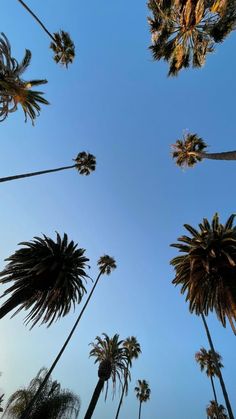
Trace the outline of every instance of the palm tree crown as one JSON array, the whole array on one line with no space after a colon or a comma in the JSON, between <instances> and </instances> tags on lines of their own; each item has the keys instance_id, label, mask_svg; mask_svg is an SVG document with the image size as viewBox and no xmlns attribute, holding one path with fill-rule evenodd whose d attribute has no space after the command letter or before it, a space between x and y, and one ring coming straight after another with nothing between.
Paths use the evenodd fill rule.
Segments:
<instances>
[{"instance_id":1,"label":"palm tree crown","mask_svg":"<svg viewBox=\"0 0 236 419\"><path fill-rule=\"evenodd\" d=\"M188 133L184 135L183 140L178 139L174 145L172 145L173 150L172 157L176 160L176 164L181 167L192 167L198 162L202 161L201 153L205 150L207 146L203 139L197 136L197 134L192 134Z\"/></svg>"},{"instance_id":2,"label":"palm tree crown","mask_svg":"<svg viewBox=\"0 0 236 419\"><path fill-rule=\"evenodd\" d=\"M207 351L205 348L201 348L195 355L196 362L200 365L201 372L205 370L208 377L211 377L218 376L218 370L216 367L215 360L211 350ZM215 356L217 360L218 368L223 368L223 364L221 362L222 358L220 354L216 352L215 351Z\"/></svg>"},{"instance_id":3,"label":"palm tree crown","mask_svg":"<svg viewBox=\"0 0 236 419\"><path fill-rule=\"evenodd\" d=\"M206 409L207 417L209 419L227 419L229 418L227 414L226 415L226 410L224 406L220 404L220 405L218 404L214 401L210 401L210 403L207 407Z\"/></svg>"},{"instance_id":4,"label":"palm tree crown","mask_svg":"<svg viewBox=\"0 0 236 419\"><path fill-rule=\"evenodd\" d=\"M73 62L75 55L75 46L68 33L62 30L53 34L54 40L55 41L51 42L50 47L53 50L54 54L54 59L56 63L61 63L61 64L66 66L67 69L68 65L68 64Z\"/></svg>"},{"instance_id":5,"label":"palm tree crown","mask_svg":"<svg viewBox=\"0 0 236 419\"><path fill-rule=\"evenodd\" d=\"M88 260L84 255L85 250L81 248L77 248L77 244L72 241L69 242L66 233L62 238L58 233L56 242L43 234L43 238L36 237L30 242L19 243L25 246L17 251L6 260L10 262L0 274L0 284L14 283L3 293L2 297L12 294L0 309L0 318L6 315L8 312L17 308L15 314L24 309L31 309L25 319L26 323L33 322L32 327L38 322L47 323L49 327L54 320L66 315L75 304L80 302L86 290L83 281L88 277L85 271L86 264Z\"/></svg>"},{"instance_id":6,"label":"palm tree crown","mask_svg":"<svg viewBox=\"0 0 236 419\"><path fill-rule=\"evenodd\" d=\"M136 396L140 402L145 402L149 400L150 398L151 390L150 390L148 382L145 380L138 380L137 385L135 388Z\"/></svg>"},{"instance_id":7,"label":"palm tree crown","mask_svg":"<svg viewBox=\"0 0 236 419\"><path fill-rule=\"evenodd\" d=\"M0 43L0 121L5 120L9 113L15 112L19 104L22 108L25 115L25 122L29 116L33 124L35 119L39 114L41 109L39 104L50 104L47 100L42 97L42 92L31 90L31 87L47 83L47 80L35 80L25 81L21 79L22 73L26 70L30 63L31 59L31 51L26 50L25 55L21 63L11 56L11 47L9 42L5 35L1 32Z\"/></svg>"},{"instance_id":8,"label":"palm tree crown","mask_svg":"<svg viewBox=\"0 0 236 419\"><path fill-rule=\"evenodd\" d=\"M115 259L107 255L105 255L100 257L97 263L99 267L100 272L104 274L110 275L113 270L116 269L117 266L116 265Z\"/></svg>"},{"instance_id":9,"label":"palm tree crown","mask_svg":"<svg viewBox=\"0 0 236 419\"><path fill-rule=\"evenodd\" d=\"M190 311L198 314L203 314L207 315L209 311L215 311L218 318L225 327L227 315L233 329L233 320L236 320L236 288L235 284L236 274L236 226L233 226L235 215L231 215L224 225L220 223L218 214L215 214L212 220L211 225L206 218L199 225L199 231L191 226L186 224L184 226L191 236L184 235L179 238L179 242L170 246L178 248L183 255L173 258L170 263L175 268L175 277L172 284L181 285L181 293L186 293L186 299L189 303Z\"/></svg>"},{"instance_id":10,"label":"palm tree crown","mask_svg":"<svg viewBox=\"0 0 236 419\"><path fill-rule=\"evenodd\" d=\"M83 151L84 152L80 152L74 160L75 162L75 166L79 173L86 176L90 174L91 174L91 172L95 171L96 167L96 160L95 156L89 153L87 153Z\"/></svg>"}]
</instances>

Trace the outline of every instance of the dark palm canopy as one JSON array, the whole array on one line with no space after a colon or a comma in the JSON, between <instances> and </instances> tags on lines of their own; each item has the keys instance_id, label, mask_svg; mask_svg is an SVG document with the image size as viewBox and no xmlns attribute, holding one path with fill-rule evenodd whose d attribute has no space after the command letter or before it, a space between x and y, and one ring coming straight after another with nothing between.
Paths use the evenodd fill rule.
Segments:
<instances>
[{"instance_id":1,"label":"dark palm canopy","mask_svg":"<svg viewBox=\"0 0 236 419\"><path fill-rule=\"evenodd\" d=\"M28 415L28 419L76 419L78 416L80 408L80 398L68 390L63 390L58 382L51 379L49 379L40 396ZM5 417L15 419L20 419L27 405L37 391L47 372L46 368L42 368L34 379L32 380L27 388L18 390L9 398L4 415Z\"/></svg>"},{"instance_id":2,"label":"dark palm canopy","mask_svg":"<svg viewBox=\"0 0 236 419\"><path fill-rule=\"evenodd\" d=\"M218 214L215 214L210 225L208 220L204 218L198 230L186 224L184 225L190 236L183 235L177 240L180 242L170 245L176 247L183 255L173 258L170 263L175 268L175 277L172 284L181 285L181 293L186 294L186 301L189 301L190 312L194 312L198 315L203 314L207 315L209 311L215 311L218 318L225 327L227 316L234 331L234 325L233 323L236 319L236 226L233 226L235 215L231 215L224 225L220 223Z\"/></svg>"},{"instance_id":3,"label":"dark palm canopy","mask_svg":"<svg viewBox=\"0 0 236 419\"><path fill-rule=\"evenodd\" d=\"M153 17L148 19L152 36L152 44L150 48L152 52L154 60L165 59L169 64L169 75L175 76L182 68L195 67L201 67L205 62L208 53L213 52L215 43L220 42L235 28L236 14L234 0L148 0L148 6L152 13Z\"/></svg>"},{"instance_id":4,"label":"dark palm canopy","mask_svg":"<svg viewBox=\"0 0 236 419\"><path fill-rule=\"evenodd\" d=\"M134 390L135 390L136 394L136 396L140 402L141 403L148 401L150 398L151 390L150 390L148 382L145 380L138 380L137 385Z\"/></svg>"},{"instance_id":5,"label":"dark palm canopy","mask_svg":"<svg viewBox=\"0 0 236 419\"><path fill-rule=\"evenodd\" d=\"M2 297L12 294L4 304L0 307L0 319L12 310L17 309L14 315L23 310L31 309L25 319L26 323L32 322L32 328L37 322L46 323L50 326L54 320L66 315L70 311L71 307L80 302L86 290L83 282L87 277L85 270L86 264L88 260L84 255L85 250L80 248L72 241L69 242L66 234L62 237L57 233L56 242L43 234L43 238L35 237L32 241L19 243L24 246L16 252L6 260L10 262L0 274L0 284L14 283L3 293Z\"/></svg>"},{"instance_id":6,"label":"dark palm canopy","mask_svg":"<svg viewBox=\"0 0 236 419\"><path fill-rule=\"evenodd\" d=\"M19 104L22 108L25 115L25 122L29 116L33 124L35 119L40 113L40 104L50 104L47 100L42 97L42 92L31 90L31 87L47 83L47 80L35 80L25 81L20 77L30 64L31 58L31 51L26 50L25 55L21 63L11 56L11 47L9 42L5 35L1 32L0 43L0 121L3 121L8 115L8 114L16 111Z\"/></svg>"},{"instance_id":7,"label":"dark palm canopy","mask_svg":"<svg viewBox=\"0 0 236 419\"><path fill-rule=\"evenodd\" d=\"M80 152L74 160L76 169L78 170L81 175L87 175L91 174L91 172L95 171L96 167L96 157L93 155L89 153L84 152Z\"/></svg>"},{"instance_id":8,"label":"dark palm canopy","mask_svg":"<svg viewBox=\"0 0 236 419\"><path fill-rule=\"evenodd\" d=\"M202 159L201 153L203 153L207 146L203 139L197 136L197 134L193 134L187 133L189 134L185 134L183 140L178 139L174 145L172 145L173 150L172 153L172 157L176 160L176 164L181 167L193 167L196 163L201 161Z\"/></svg>"},{"instance_id":9,"label":"dark palm canopy","mask_svg":"<svg viewBox=\"0 0 236 419\"><path fill-rule=\"evenodd\" d=\"M220 405L218 404L214 401L210 401L210 403L207 407L206 409L207 417L209 419L227 419L229 418L227 414L226 415L226 410L224 406L220 404Z\"/></svg>"},{"instance_id":10,"label":"dark palm canopy","mask_svg":"<svg viewBox=\"0 0 236 419\"><path fill-rule=\"evenodd\" d=\"M58 32L53 34L54 40L55 41L51 42L50 47L53 50L54 54L54 59L56 63L60 63L68 68L68 64L73 62L75 55L75 47L68 33L61 30L61 31Z\"/></svg>"},{"instance_id":11,"label":"dark palm canopy","mask_svg":"<svg viewBox=\"0 0 236 419\"><path fill-rule=\"evenodd\" d=\"M109 275L117 267L114 258L111 257L107 255L105 255L100 257L97 263L99 267L99 269L101 273Z\"/></svg>"},{"instance_id":12,"label":"dark palm canopy","mask_svg":"<svg viewBox=\"0 0 236 419\"><path fill-rule=\"evenodd\" d=\"M223 368L223 365L221 361L222 359L221 355L219 353L215 352L215 356L213 355L211 350L206 350L205 348L201 348L195 355L195 358L197 362L200 366L201 371L206 371L207 376L210 377L218 376L218 370L216 367L215 358L216 356L217 363L219 368Z\"/></svg>"}]
</instances>

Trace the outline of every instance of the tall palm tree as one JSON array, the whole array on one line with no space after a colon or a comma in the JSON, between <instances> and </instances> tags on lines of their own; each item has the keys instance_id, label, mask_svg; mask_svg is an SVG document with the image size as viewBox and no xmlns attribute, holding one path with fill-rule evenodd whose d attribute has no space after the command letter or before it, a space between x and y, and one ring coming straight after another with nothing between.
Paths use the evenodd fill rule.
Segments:
<instances>
[{"instance_id":1,"label":"tall palm tree","mask_svg":"<svg viewBox=\"0 0 236 419\"><path fill-rule=\"evenodd\" d=\"M224 406L220 404L219 406L215 401L210 401L210 404L207 406L206 411L207 415L207 419L229 419L228 415L226 414L226 410Z\"/></svg>"},{"instance_id":2,"label":"tall palm tree","mask_svg":"<svg viewBox=\"0 0 236 419\"><path fill-rule=\"evenodd\" d=\"M11 54L11 46L6 36L1 32L0 41L0 122L6 119L9 114L15 112L18 108L18 104L22 107L25 117L25 122L29 116L33 125L35 119L40 113L40 104L49 105L48 101L42 97L42 92L30 90L32 87L47 83L47 80L36 80L24 81L21 77L24 72L29 66L31 59L31 52L27 48L23 60L19 63Z\"/></svg>"},{"instance_id":3,"label":"tall palm tree","mask_svg":"<svg viewBox=\"0 0 236 419\"><path fill-rule=\"evenodd\" d=\"M50 32L42 22L23 0L18 0L21 5L26 9L42 28L47 34L50 38L52 42L51 41L50 47L54 53L54 59L56 63L60 63L68 68L68 64L73 62L75 55L75 47L73 42L70 37L70 35L66 32L61 30L53 34Z\"/></svg>"},{"instance_id":4,"label":"tall palm tree","mask_svg":"<svg viewBox=\"0 0 236 419\"><path fill-rule=\"evenodd\" d=\"M116 383L117 379L121 384L122 379L124 376L127 366L128 361L127 358L127 353L124 349L122 340L119 340L119 335L115 334L112 338L109 338L107 334L103 333L103 338L97 336L95 344L91 342L92 348L89 355L95 357L95 363L99 362L98 375L99 379L94 391L93 395L86 413L84 419L90 419L92 416L98 400L106 382L108 387L108 381L111 377L113 384L113 389L115 392Z\"/></svg>"},{"instance_id":5,"label":"tall palm tree","mask_svg":"<svg viewBox=\"0 0 236 419\"><path fill-rule=\"evenodd\" d=\"M207 376L210 378L216 406L218 406L218 402L215 387L213 378L218 375L218 370L219 368L223 368L223 366L222 361L221 363L222 358L220 354L216 352L215 352L214 356L211 350L207 351L205 348L201 348L200 351L196 352L195 357L196 361L200 366L201 371L206 371ZM216 356L218 367L217 369L215 362L215 358Z\"/></svg>"},{"instance_id":6,"label":"tall palm tree","mask_svg":"<svg viewBox=\"0 0 236 419\"><path fill-rule=\"evenodd\" d=\"M65 419L69 417L72 419L76 419L78 416L80 408L80 398L68 390L63 390L57 381L50 380L44 388L44 390L37 402L32 409L28 416L28 419ZM27 388L18 390L11 395L7 403L6 409L3 416L14 419L19 419L27 404L32 398L47 372L46 368L42 368L34 379L32 380Z\"/></svg>"},{"instance_id":7,"label":"tall palm tree","mask_svg":"<svg viewBox=\"0 0 236 419\"><path fill-rule=\"evenodd\" d=\"M215 351L208 327L205 318L209 311L215 311L218 318L225 327L226 323L226 316L229 320L232 328L235 333L235 327L233 321L236 321L236 289L235 285L236 265L236 227L233 226L234 219L234 215L230 216L225 225L220 224L218 214L215 213L211 225L206 218L199 225L199 231L187 224L184 225L191 237L184 235L179 238L179 242L170 246L178 248L183 255L173 258L170 263L175 268L175 277L172 282L176 285L181 285L181 294L186 293L186 301L189 301L189 306L190 312L194 312L198 315L201 315L211 350L214 357L216 367L218 367ZM218 368L218 375L224 396L230 419L234 418L229 400L220 369Z\"/></svg>"},{"instance_id":8,"label":"tall palm tree","mask_svg":"<svg viewBox=\"0 0 236 419\"><path fill-rule=\"evenodd\" d=\"M207 147L207 145L202 138L199 137L195 134L187 133L189 134L185 134L183 140L178 139L174 145L172 145L172 156L175 160L177 165L181 167L192 167L198 162L202 161L202 159L227 160L236 160L236 151L225 152L217 153L206 153L205 150Z\"/></svg>"},{"instance_id":9,"label":"tall palm tree","mask_svg":"<svg viewBox=\"0 0 236 419\"><path fill-rule=\"evenodd\" d=\"M147 402L150 398L151 390L150 390L148 382L145 380L138 380L137 385L135 388L136 396L138 398L139 402L139 414L138 419L141 419L141 410L142 404L143 402Z\"/></svg>"},{"instance_id":10,"label":"tall palm tree","mask_svg":"<svg viewBox=\"0 0 236 419\"><path fill-rule=\"evenodd\" d=\"M75 304L79 304L86 291L83 281L88 278L85 269L88 258L84 256L85 249L77 248L77 244L72 241L69 242L66 233L62 238L57 232L57 239L55 241L43 234L43 238L35 237L32 241L19 243L25 247L18 250L12 255L6 259L9 263L0 274L0 284L6 284L11 283L10 287L5 290L1 297L10 296L0 307L0 319L11 311L16 309L14 315L23 310L30 310L25 319L26 323L32 322L31 329L37 322L46 323L50 326L52 322L61 317L66 315Z\"/></svg>"},{"instance_id":11,"label":"tall palm tree","mask_svg":"<svg viewBox=\"0 0 236 419\"><path fill-rule=\"evenodd\" d=\"M154 60L165 59L169 64L169 71L168 75L176 76L181 69L187 68L191 65L194 67L202 67L205 62L207 54L214 51L214 46L216 42L222 42L225 37L235 28L236 14L234 0L212 0L208 1L202 0L148 0L148 6L152 13L153 17L148 19L152 36L152 44L150 48L152 52Z\"/></svg>"},{"instance_id":12,"label":"tall palm tree","mask_svg":"<svg viewBox=\"0 0 236 419\"><path fill-rule=\"evenodd\" d=\"M96 160L95 156L89 153L84 152L80 152L74 160L75 164L67 166L57 168L34 172L17 175L0 178L0 183L19 179L26 178L39 175L51 173L55 172L74 168L82 175L88 175L94 171L95 171L96 167Z\"/></svg>"},{"instance_id":13,"label":"tall palm tree","mask_svg":"<svg viewBox=\"0 0 236 419\"><path fill-rule=\"evenodd\" d=\"M130 369L132 366L132 362L133 360L138 358L141 351L140 345L136 338L137 337L132 336L127 338L123 341L123 346L125 349L127 353L127 357L128 363L124 376L124 382L122 386L122 391L121 395L120 400L116 414L115 419L118 419L121 406L123 402L124 395L128 393L128 382L130 378Z\"/></svg>"},{"instance_id":14,"label":"tall palm tree","mask_svg":"<svg viewBox=\"0 0 236 419\"><path fill-rule=\"evenodd\" d=\"M78 317L67 338L59 352L48 371L34 396L26 408L21 417L21 419L27 419L28 415L32 408L32 407L37 400L51 375L55 367L58 363L61 357L69 343L78 325L87 306L92 296L100 278L104 274L109 275L116 267L116 263L114 259L107 255L103 255L105 256L100 257L98 261L99 273L94 284L84 305Z\"/></svg>"}]
</instances>

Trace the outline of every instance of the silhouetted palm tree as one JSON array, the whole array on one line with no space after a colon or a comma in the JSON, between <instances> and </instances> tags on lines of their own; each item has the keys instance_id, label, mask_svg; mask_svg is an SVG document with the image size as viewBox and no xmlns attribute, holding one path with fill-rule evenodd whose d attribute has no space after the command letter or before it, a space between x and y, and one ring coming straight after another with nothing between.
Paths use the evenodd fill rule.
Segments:
<instances>
[{"instance_id":1,"label":"silhouetted palm tree","mask_svg":"<svg viewBox=\"0 0 236 419\"><path fill-rule=\"evenodd\" d=\"M92 416L101 392L104 387L104 385L111 378L113 383L113 390L115 391L116 384L117 378L120 383L124 376L127 366L128 361L127 358L127 353L124 349L122 340L119 340L119 335L115 334L111 339L103 332L103 338L96 336L96 343L91 343L92 349L90 352L90 356L95 356L95 363L99 363L98 375L99 379L95 389L93 395L86 413L84 419L90 419Z\"/></svg>"},{"instance_id":2,"label":"silhouetted palm tree","mask_svg":"<svg viewBox=\"0 0 236 419\"><path fill-rule=\"evenodd\" d=\"M228 415L226 414L226 410L224 406L220 404L219 406L215 401L210 401L210 403L207 407L206 409L207 417L209 419L229 419Z\"/></svg>"},{"instance_id":3,"label":"silhouetted palm tree","mask_svg":"<svg viewBox=\"0 0 236 419\"><path fill-rule=\"evenodd\" d=\"M211 350L207 351L205 348L201 348L200 351L195 354L195 358L197 362L200 366L201 371L206 371L207 376L210 378L216 406L218 405L218 402L215 387L213 378L218 375L218 370L219 368L223 368L223 364L221 362L222 358L220 354L216 352L215 352L214 356ZM217 369L215 362L215 358L216 356L218 367Z\"/></svg>"},{"instance_id":4,"label":"silhouetted palm tree","mask_svg":"<svg viewBox=\"0 0 236 419\"><path fill-rule=\"evenodd\" d=\"M68 166L61 167L57 168L34 172L23 174L11 176L0 178L0 183L19 179L26 178L39 175L51 173L55 172L74 168L82 175L86 175L86 176L92 173L96 168L96 160L95 156L89 153L84 152L80 152L74 160L75 164Z\"/></svg>"},{"instance_id":5,"label":"silhouetted palm tree","mask_svg":"<svg viewBox=\"0 0 236 419\"><path fill-rule=\"evenodd\" d=\"M135 388L136 396L138 398L139 402L139 414L138 419L141 419L141 411L142 403L148 401L150 398L151 390L150 390L148 382L145 380L138 380L137 385Z\"/></svg>"},{"instance_id":6,"label":"silhouetted palm tree","mask_svg":"<svg viewBox=\"0 0 236 419\"><path fill-rule=\"evenodd\" d=\"M100 278L104 274L108 275L116 268L116 264L114 259L106 254L98 259L99 273L90 293L73 327L61 349L52 364L40 385L35 395L25 410L20 419L27 419L28 415L28 412L30 412L32 407L37 400L40 394L48 380L55 367L59 361L62 355L70 341L78 325L87 306L92 296Z\"/></svg>"},{"instance_id":7,"label":"silhouetted palm tree","mask_svg":"<svg viewBox=\"0 0 236 419\"><path fill-rule=\"evenodd\" d=\"M69 417L71 419L76 419L78 416L80 408L80 398L68 390L63 390L58 382L50 380L44 388L44 390L37 402L32 409L28 416L28 419L65 419ZM47 372L46 368L42 368L34 379L32 380L27 388L18 390L10 397L7 403L6 409L3 416L14 419L19 419L27 404L31 399L37 390L44 377Z\"/></svg>"},{"instance_id":8,"label":"silhouetted palm tree","mask_svg":"<svg viewBox=\"0 0 236 419\"><path fill-rule=\"evenodd\" d=\"M137 337L132 336L127 338L123 341L123 346L127 352L127 357L128 363L127 368L124 375L124 382L122 386L122 391L121 395L120 400L116 414L115 419L118 419L120 410L122 405L124 396L126 394L127 396L128 392L128 382L130 378L130 369L132 366L132 362L135 358L136 360L141 352L141 350L140 345L136 338Z\"/></svg>"},{"instance_id":9,"label":"silhouetted palm tree","mask_svg":"<svg viewBox=\"0 0 236 419\"><path fill-rule=\"evenodd\" d=\"M6 36L1 32L0 43L0 122L6 119L9 114L15 112L20 104L25 115L25 121L27 121L27 117L29 117L33 124L35 119L40 113L41 108L39 104L50 104L47 100L42 97L42 92L30 90L32 87L47 83L47 80L36 80L24 81L21 76L30 64L31 58L31 52L27 49L23 60L19 64L16 59L11 56L11 46Z\"/></svg>"},{"instance_id":10,"label":"silhouetted palm tree","mask_svg":"<svg viewBox=\"0 0 236 419\"><path fill-rule=\"evenodd\" d=\"M172 155L175 160L177 165L181 167L193 167L196 163L201 161L203 159L226 160L236 160L236 151L225 152L217 153L207 153L204 151L207 147L207 145L202 138L198 137L197 134L192 134L188 133L190 134L185 134L183 140L177 140L176 143L172 146L173 150Z\"/></svg>"},{"instance_id":11,"label":"silhouetted palm tree","mask_svg":"<svg viewBox=\"0 0 236 419\"><path fill-rule=\"evenodd\" d=\"M50 47L54 53L54 59L56 63L60 63L68 68L68 64L73 62L75 55L75 47L73 42L70 37L70 35L66 32L61 30L53 34L48 30L42 22L36 15L28 6L24 1L18 0L21 5L25 8L43 29L45 31L52 41Z\"/></svg>"},{"instance_id":12,"label":"silhouetted palm tree","mask_svg":"<svg viewBox=\"0 0 236 419\"><path fill-rule=\"evenodd\" d=\"M0 284L14 284L5 290L1 297L12 295L2 305L0 309L0 319L13 310L17 309L14 315L23 310L30 310L25 319L26 323L32 322L32 328L37 322L46 323L50 326L52 322L68 313L72 307L81 302L83 296L86 291L83 282L88 277L85 271L85 266L89 259L84 256L85 249L77 248L77 244L72 241L68 242L68 238L65 233L62 239L58 233L56 242L43 234L43 238L35 237L32 241L19 243L25 247L16 251L13 255L6 259L9 263L1 273L0 271Z\"/></svg>"}]
</instances>

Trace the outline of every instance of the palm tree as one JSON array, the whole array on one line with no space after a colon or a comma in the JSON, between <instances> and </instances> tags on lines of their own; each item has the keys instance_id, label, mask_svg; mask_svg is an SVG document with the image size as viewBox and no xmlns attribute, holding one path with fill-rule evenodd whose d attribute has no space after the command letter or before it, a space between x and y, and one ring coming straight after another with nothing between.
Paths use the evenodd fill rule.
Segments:
<instances>
[{"instance_id":1,"label":"palm tree","mask_svg":"<svg viewBox=\"0 0 236 419\"><path fill-rule=\"evenodd\" d=\"M222 358L220 354L216 352L215 352L214 356L211 350L207 351L205 348L201 348L200 351L195 354L195 357L196 361L200 366L201 371L206 371L207 376L210 378L216 406L218 406L218 404L215 387L213 378L218 375L218 369L221 368L223 368L223 364L221 362ZM215 364L215 358L216 356L218 367L219 368L217 368Z\"/></svg>"},{"instance_id":2,"label":"palm tree","mask_svg":"<svg viewBox=\"0 0 236 419\"><path fill-rule=\"evenodd\" d=\"M80 152L74 160L75 164L67 166L57 168L34 172L11 176L0 178L0 183L29 177L45 174L51 173L64 170L75 168L79 173L79 174L87 176L88 175L95 171L96 167L96 160L95 156L89 153L84 152Z\"/></svg>"},{"instance_id":3,"label":"palm tree","mask_svg":"<svg viewBox=\"0 0 236 419\"><path fill-rule=\"evenodd\" d=\"M50 380L44 388L45 389L29 414L27 419L65 419L69 417L72 419L76 419L78 416L80 408L80 398L68 390L63 390L57 381ZM27 388L18 390L10 396L3 416L14 419L19 419L27 404L32 398L47 372L46 368L42 368L34 379L32 380Z\"/></svg>"},{"instance_id":4,"label":"palm tree","mask_svg":"<svg viewBox=\"0 0 236 419\"><path fill-rule=\"evenodd\" d=\"M66 315L75 304L79 304L86 290L83 282L88 276L85 271L86 264L89 259L84 256L85 249L77 248L77 244L72 241L69 242L66 233L62 239L58 233L56 242L43 234L43 238L35 237L32 241L19 243L25 247L18 250L6 260L10 262L0 274L0 283L3 284L11 283L12 285L4 291L1 297L12 295L0 306L0 319L11 311L16 309L14 315L23 310L30 310L25 319L26 323L32 322L31 329L37 322L46 323L50 326L52 322L61 317Z\"/></svg>"},{"instance_id":5,"label":"palm tree","mask_svg":"<svg viewBox=\"0 0 236 419\"><path fill-rule=\"evenodd\" d=\"M127 338L123 341L123 346L125 349L127 353L127 357L128 363L127 368L124 375L124 382L122 386L122 391L121 395L120 400L116 414L115 419L118 419L119 414L123 400L125 393L127 396L128 390L128 382L130 378L130 373L129 369L132 367L132 363L133 359L137 359L138 358L141 351L140 345L137 340L136 337L132 336Z\"/></svg>"},{"instance_id":6,"label":"palm tree","mask_svg":"<svg viewBox=\"0 0 236 419\"><path fill-rule=\"evenodd\" d=\"M28 6L24 1L18 0L21 5L26 9L48 35L52 41L50 47L54 53L54 59L56 63L60 63L68 68L68 64L73 62L75 55L75 47L73 42L70 37L70 35L66 32L61 30L53 34L48 30L42 22Z\"/></svg>"},{"instance_id":7,"label":"palm tree","mask_svg":"<svg viewBox=\"0 0 236 419\"><path fill-rule=\"evenodd\" d=\"M99 273L88 297L78 317L65 342L59 352L48 371L40 385L37 391L27 407L26 408L21 417L21 419L28 419L28 413L31 411L32 407L37 400L41 393L44 387L65 350L69 343L78 325L87 306L92 296L100 278L104 274L109 275L116 267L115 259L107 255L101 256L98 261Z\"/></svg>"},{"instance_id":8,"label":"palm tree","mask_svg":"<svg viewBox=\"0 0 236 419\"><path fill-rule=\"evenodd\" d=\"M99 363L98 375L99 379L94 391L93 395L86 413L84 419L90 419L92 416L101 392L103 389L106 382L108 387L108 381L111 377L113 384L113 391L115 391L117 378L120 383L124 375L128 364L127 353L124 349L122 340L119 340L119 335L115 334L112 338L109 338L107 334L103 333L103 338L96 336L96 343L91 343L92 349L90 352L90 356L95 356L95 363Z\"/></svg>"},{"instance_id":9,"label":"palm tree","mask_svg":"<svg viewBox=\"0 0 236 419\"><path fill-rule=\"evenodd\" d=\"M179 238L179 242L170 246L178 248L183 255L173 258L170 263L174 266L175 272L175 277L172 282L176 285L181 285L181 294L186 293L186 301L189 301L189 310L201 316L215 363L230 419L234 418L222 376L220 369L218 365L214 347L204 315L208 315L209 311L215 311L218 318L225 327L227 316L229 320L232 328L235 332L234 322L236 318L235 304L236 300L235 276L236 272L236 227L233 226L234 219L234 215L230 216L225 225L220 224L218 214L215 213L211 225L206 218L199 225L200 231L185 223L185 227L192 237L184 235Z\"/></svg>"},{"instance_id":10,"label":"palm tree","mask_svg":"<svg viewBox=\"0 0 236 419\"><path fill-rule=\"evenodd\" d=\"M150 47L154 60L165 59L169 64L169 71L168 75L176 76L181 69L187 68L191 65L194 67L202 67L205 62L207 54L214 51L215 42L222 42L225 37L235 28L236 14L234 0L212 0L208 1L200 0L148 0L148 6L152 13L153 17L148 19L152 36L152 44Z\"/></svg>"},{"instance_id":11,"label":"palm tree","mask_svg":"<svg viewBox=\"0 0 236 419\"><path fill-rule=\"evenodd\" d=\"M202 159L225 160L236 160L236 151L225 152L217 153L207 153L204 151L207 147L207 145L202 138L198 137L197 134L191 134L189 133L184 135L183 140L178 139L174 145L172 145L173 151L172 156L175 160L177 165L181 167L192 167L198 162L202 161Z\"/></svg>"},{"instance_id":12,"label":"palm tree","mask_svg":"<svg viewBox=\"0 0 236 419\"><path fill-rule=\"evenodd\" d=\"M215 401L210 401L210 403L207 407L206 409L207 417L209 419L228 419L228 415L226 414L226 410L224 406L220 404L219 406Z\"/></svg>"},{"instance_id":13,"label":"palm tree","mask_svg":"<svg viewBox=\"0 0 236 419\"><path fill-rule=\"evenodd\" d=\"M139 414L138 419L141 419L141 411L142 403L148 401L150 398L151 390L150 390L148 382L145 380L138 380L137 386L135 387L136 397L138 398L139 402Z\"/></svg>"},{"instance_id":14,"label":"palm tree","mask_svg":"<svg viewBox=\"0 0 236 419\"><path fill-rule=\"evenodd\" d=\"M47 83L47 80L35 80L25 81L20 77L30 64L31 58L31 52L27 48L23 59L20 63L14 58L11 55L11 46L6 36L1 32L0 41L0 122L6 119L9 113L14 113L18 108L18 104L22 107L25 117L26 122L28 117L29 117L34 125L34 121L39 114L41 109L39 104L50 104L47 100L42 97L42 92L30 90L32 87Z\"/></svg>"}]
</instances>

